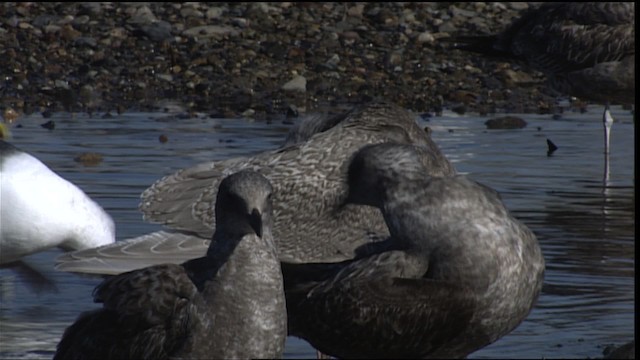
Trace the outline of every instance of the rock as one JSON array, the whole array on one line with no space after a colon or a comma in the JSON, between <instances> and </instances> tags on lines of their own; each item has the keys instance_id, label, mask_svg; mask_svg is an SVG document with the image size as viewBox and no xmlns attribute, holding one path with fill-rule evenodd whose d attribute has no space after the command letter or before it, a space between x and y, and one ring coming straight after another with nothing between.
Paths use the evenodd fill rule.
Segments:
<instances>
[{"instance_id":1,"label":"rock","mask_svg":"<svg viewBox=\"0 0 640 360\"><path fill-rule=\"evenodd\" d=\"M144 24L138 27L137 32L134 32L134 35L138 35L145 36L152 40L157 42L168 41L172 39L172 28L171 24L165 21L157 21L146 24Z\"/></svg>"},{"instance_id":2,"label":"rock","mask_svg":"<svg viewBox=\"0 0 640 360\"><path fill-rule=\"evenodd\" d=\"M521 11L529 7L529 3L349 3L219 3L107 2L93 3L8 2L0 4L1 22L0 75L3 79L3 94L54 112L87 104L76 93L87 83L101 100L93 111L107 111L122 105L125 109L148 110L159 99L170 98L201 111L241 114L247 109L255 109L257 119L283 115L285 111L264 105L280 101L309 110L328 104L349 106L371 98L384 98L423 113L448 107L469 112L493 110L539 111L558 96L543 83L541 74L520 70L464 52L448 50L439 39L461 34L493 33L500 30ZM437 99L444 96L447 100L443 104Z\"/></svg>"},{"instance_id":3,"label":"rock","mask_svg":"<svg viewBox=\"0 0 640 360\"><path fill-rule=\"evenodd\" d=\"M487 129L520 129L526 127L527 125L526 121L519 117L511 116L503 116L505 117L494 118L490 119L485 122Z\"/></svg>"},{"instance_id":4,"label":"rock","mask_svg":"<svg viewBox=\"0 0 640 360\"><path fill-rule=\"evenodd\" d=\"M73 45L77 47L84 47L97 48L97 42L95 38L91 37L84 36L80 36L80 37L75 38L73 42Z\"/></svg>"},{"instance_id":5,"label":"rock","mask_svg":"<svg viewBox=\"0 0 640 360\"><path fill-rule=\"evenodd\" d=\"M57 25L57 23L60 18L60 17L56 15L44 14L36 17L31 23L32 26L39 28L43 28L48 25Z\"/></svg>"},{"instance_id":6,"label":"rock","mask_svg":"<svg viewBox=\"0 0 640 360\"><path fill-rule=\"evenodd\" d=\"M512 87L522 86L529 85L536 82L531 75L525 72L521 71L515 71L511 69L504 69L500 74L500 75L507 86Z\"/></svg>"},{"instance_id":7,"label":"rock","mask_svg":"<svg viewBox=\"0 0 640 360\"><path fill-rule=\"evenodd\" d=\"M256 113L255 110L251 109L248 109L241 113L241 115L242 117L247 118L252 118L255 114Z\"/></svg>"},{"instance_id":8,"label":"rock","mask_svg":"<svg viewBox=\"0 0 640 360\"><path fill-rule=\"evenodd\" d=\"M79 16L74 18L71 22L72 25L78 27L76 26L81 26L86 24L90 21L90 17L87 15L81 15Z\"/></svg>"},{"instance_id":9,"label":"rock","mask_svg":"<svg viewBox=\"0 0 640 360\"><path fill-rule=\"evenodd\" d=\"M454 23L453 21L445 21L447 22L443 22L438 28L439 33L440 32L444 32L448 33L457 31L459 29L458 28Z\"/></svg>"},{"instance_id":10,"label":"rock","mask_svg":"<svg viewBox=\"0 0 640 360\"><path fill-rule=\"evenodd\" d=\"M70 41L75 39L81 36L83 34L79 31L75 30L71 24L66 24L61 27L61 28L59 32L61 37L66 40Z\"/></svg>"},{"instance_id":11,"label":"rock","mask_svg":"<svg viewBox=\"0 0 640 360\"><path fill-rule=\"evenodd\" d=\"M222 17L222 16L225 11L222 7L210 7L206 12L206 18L210 20L214 19L218 19Z\"/></svg>"},{"instance_id":12,"label":"rock","mask_svg":"<svg viewBox=\"0 0 640 360\"><path fill-rule=\"evenodd\" d=\"M40 125L41 127L46 129L51 130L55 129L55 122L51 120Z\"/></svg>"},{"instance_id":13,"label":"rock","mask_svg":"<svg viewBox=\"0 0 640 360\"><path fill-rule=\"evenodd\" d=\"M101 13L103 8L102 3L98 2L83 2L78 4L81 12L87 13L95 16L100 14Z\"/></svg>"},{"instance_id":14,"label":"rock","mask_svg":"<svg viewBox=\"0 0 640 360\"><path fill-rule=\"evenodd\" d=\"M450 109L454 112L460 115L462 115L466 113L467 112L467 108L466 106L462 104L457 104L459 105L455 105Z\"/></svg>"},{"instance_id":15,"label":"rock","mask_svg":"<svg viewBox=\"0 0 640 360\"><path fill-rule=\"evenodd\" d=\"M306 90L306 84L307 82L305 77L298 75L295 76L295 77L283 85L281 88L286 91L292 91L305 92Z\"/></svg>"},{"instance_id":16,"label":"rock","mask_svg":"<svg viewBox=\"0 0 640 360\"><path fill-rule=\"evenodd\" d=\"M99 164L103 161L103 157L101 154L92 152L87 152L83 153L78 155L79 156L74 157L74 161L78 162L84 165L85 166L95 166Z\"/></svg>"},{"instance_id":17,"label":"rock","mask_svg":"<svg viewBox=\"0 0 640 360\"><path fill-rule=\"evenodd\" d=\"M4 109L4 110L2 114L3 118L6 123L10 124L16 121L16 120L19 116L18 112L12 108L7 107L9 108Z\"/></svg>"},{"instance_id":18,"label":"rock","mask_svg":"<svg viewBox=\"0 0 640 360\"><path fill-rule=\"evenodd\" d=\"M190 28L182 32L183 35L191 37L195 37L206 38L226 35L235 36L240 32L231 27L226 26L210 25L203 25Z\"/></svg>"},{"instance_id":19,"label":"rock","mask_svg":"<svg viewBox=\"0 0 640 360\"><path fill-rule=\"evenodd\" d=\"M183 17L195 17L200 18L205 17L203 13L197 9L192 7L185 7L180 10L180 15Z\"/></svg>"},{"instance_id":20,"label":"rock","mask_svg":"<svg viewBox=\"0 0 640 360\"><path fill-rule=\"evenodd\" d=\"M509 5L512 10L521 11L527 10L529 8L529 4L526 2L510 2Z\"/></svg>"},{"instance_id":21,"label":"rock","mask_svg":"<svg viewBox=\"0 0 640 360\"><path fill-rule=\"evenodd\" d=\"M468 105L476 102L478 98L478 94L475 93L470 91L462 90L457 90L450 94L449 93L448 99L451 101L458 103L462 103L466 105Z\"/></svg>"},{"instance_id":22,"label":"rock","mask_svg":"<svg viewBox=\"0 0 640 360\"><path fill-rule=\"evenodd\" d=\"M476 16L476 12L459 8L455 6L451 6L449 10L454 17L463 16L461 17L471 18Z\"/></svg>"},{"instance_id":23,"label":"rock","mask_svg":"<svg viewBox=\"0 0 640 360\"><path fill-rule=\"evenodd\" d=\"M131 5L126 11L130 16L127 22L131 24L148 24L158 20L152 10L148 6L143 3L138 4L134 3L128 3Z\"/></svg>"},{"instance_id":24,"label":"rock","mask_svg":"<svg viewBox=\"0 0 640 360\"><path fill-rule=\"evenodd\" d=\"M324 63L325 66L329 69L336 69L340 61L340 59L339 55L335 54L333 54L331 58Z\"/></svg>"},{"instance_id":25,"label":"rock","mask_svg":"<svg viewBox=\"0 0 640 360\"><path fill-rule=\"evenodd\" d=\"M418 43L428 43L430 44L435 42L435 38L432 33L428 32L421 32L417 39Z\"/></svg>"},{"instance_id":26,"label":"rock","mask_svg":"<svg viewBox=\"0 0 640 360\"><path fill-rule=\"evenodd\" d=\"M356 4L356 5L349 7L347 11L347 15L351 17L362 17L364 8L364 4Z\"/></svg>"}]
</instances>

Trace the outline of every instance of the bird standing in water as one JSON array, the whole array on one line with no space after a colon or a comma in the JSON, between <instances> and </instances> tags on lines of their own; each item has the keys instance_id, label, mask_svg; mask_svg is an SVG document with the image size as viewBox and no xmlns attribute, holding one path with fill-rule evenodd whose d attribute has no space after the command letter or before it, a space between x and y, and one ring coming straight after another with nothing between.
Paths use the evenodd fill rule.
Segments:
<instances>
[{"instance_id":1,"label":"bird standing in water","mask_svg":"<svg viewBox=\"0 0 640 360\"><path fill-rule=\"evenodd\" d=\"M479 53L492 57L515 61L545 74L551 86L562 93L605 104L605 110L603 114L605 165L605 182L609 176L608 161L610 149L610 132L614 120L610 113L609 103L635 104L635 2L572 2L564 3L545 3L538 7L527 11L502 32L494 35L478 36L460 36L445 40L454 43L455 48Z\"/></svg>"},{"instance_id":2,"label":"bird standing in water","mask_svg":"<svg viewBox=\"0 0 640 360\"><path fill-rule=\"evenodd\" d=\"M103 303L103 308L81 314L75 323L66 330L59 344L54 359L154 359L195 358L202 359L225 358L276 358L282 356L286 335L286 311L282 275L274 240L271 233L271 197L273 189L268 180L256 172L246 170L232 174L221 181L215 204L216 229L206 256L191 260L183 264L163 264L132 271L107 279L94 290L94 301Z\"/></svg>"},{"instance_id":3,"label":"bird standing in water","mask_svg":"<svg viewBox=\"0 0 640 360\"><path fill-rule=\"evenodd\" d=\"M0 140L0 224L0 266L19 261L22 257L55 247L59 247L68 250L80 250L115 243L115 224L105 210L74 184L61 177L35 157L2 140Z\"/></svg>"},{"instance_id":4,"label":"bird standing in water","mask_svg":"<svg viewBox=\"0 0 640 360\"><path fill-rule=\"evenodd\" d=\"M277 243L280 260L297 263L316 262L337 262L351 259L358 254L378 245L384 246L388 232L378 208L350 205L340 206L347 190L346 175L348 161L355 151L368 144L392 141L420 145L429 148L426 171L433 175L454 175L455 169L426 132L418 126L414 116L404 109L386 102L372 102L334 117L313 117L291 132L284 147L276 150L267 151L248 157L211 161L180 170L159 180L143 193L140 207L146 219L164 224L173 231L160 231L90 251L75 252L59 259L58 269L66 271L114 274L159 263L178 263L201 256L206 252L207 242L215 226L210 204L215 201L215 191L219 182L224 175L243 169L252 169L267 177L274 187L273 201L274 213L273 233Z\"/></svg>"},{"instance_id":5,"label":"bird standing in water","mask_svg":"<svg viewBox=\"0 0 640 360\"><path fill-rule=\"evenodd\" d=\"M437 177L428 175L419 153L430 150L412 145L386 143L367 146L355 154L349 167L347 203L379 207L391 234L390 249L342 263L326 264L297 264L283 263L283 269L290 335L301 337L323 353L342 358L461 358L495 341L511 331L525 319L533 307L542 287L545 263L535 234L510 214L495 191L462 176Z\"/></svg>"}]
</instances>

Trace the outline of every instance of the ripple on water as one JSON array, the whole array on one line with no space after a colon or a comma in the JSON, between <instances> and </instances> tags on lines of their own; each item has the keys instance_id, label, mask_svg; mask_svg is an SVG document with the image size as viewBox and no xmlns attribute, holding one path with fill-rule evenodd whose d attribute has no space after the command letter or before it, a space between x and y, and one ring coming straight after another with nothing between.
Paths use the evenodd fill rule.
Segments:
<instances>
[{"instance_id":1,"label":"ripple on water","mask_svg":"<svg viewBox=\"0 0 640 360\"><path fill-rule=\"evenodd\" d=\"M518 328L497 342L473 354L469 358L601 357L603 345L625 343L632 337L634 330L635 220L634 185L634 124L628 113L615 107L611 157L611 186L602 189L603 166L601 108L594 107L586 114L565 113L561 120L550 120L548 115L518 115L530 123L526 128L515 130L486 130L484 122L488 118L443 116L419 123L432 127L434 139L460 172L499 191L507 207L537 234L547 265L545 283L538 305ZM160 225L144 223L137 209L140 193L156 180L179 169L205 161L252 154L281 145L288 127L282 124L203 118L158 121L164 114L125 114L109 119L91 119L81 115L72 120L65 114L55 114L56 130L41 129L39 115L19 120L24 127L13 130L13 143L39 157L50 167L77 184L104 207L116 219L118 240L160 230ZM90 293L101 279L53 271L53 261L60 251L52 250L28 257L27 262L43 274L57 292L46 286L38 290L25 285L25 277L7 269L0 269L0 358L50 359L63 330L73 322L79 313L96 307ZM302 340L288 338L284 358L315 358L315 351ZM84 167L72 159L79 154L88 151L103 154L103 161L96 167ZM546 157L546 138L550 138L560 147L552 157ZM170 139L164 144L157 140L163 133Z\"/></svg>"}]
</instances>

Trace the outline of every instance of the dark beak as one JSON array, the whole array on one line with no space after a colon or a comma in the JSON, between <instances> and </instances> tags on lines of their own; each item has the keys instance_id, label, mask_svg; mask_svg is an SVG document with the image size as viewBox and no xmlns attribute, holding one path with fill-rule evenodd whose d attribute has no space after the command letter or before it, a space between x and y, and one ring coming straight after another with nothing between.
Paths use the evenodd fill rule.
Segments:
<instances>
[{"instance_id":1,"label":"dark beak","mask_svg":"<svg viewBox=\"0 0 640 360\"><path fill-rule=\"evenodd\" d=\"M248 217L249 223L252 228L258 236L258 237L262 237L262 219L261 214L257 209L253 209L251 213Z\"/></svg>"}]
</instances>

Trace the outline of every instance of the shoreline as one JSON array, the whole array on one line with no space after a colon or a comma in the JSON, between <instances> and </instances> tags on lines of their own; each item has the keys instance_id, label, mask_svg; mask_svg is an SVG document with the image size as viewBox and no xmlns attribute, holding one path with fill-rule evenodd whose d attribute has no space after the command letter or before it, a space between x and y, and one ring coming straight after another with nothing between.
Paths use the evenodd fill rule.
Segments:
<instances>
[{"instance_id":1,"label":"shoreline","mask_svg":"<svg viewBox=\"0 0 640 360\"><path fill-rule=\"evenodd\" d=\"M214 3L32 3L0 4L0 41L6 45L0 51L0 70L4 83L0 90L0 107L24 114L35 112L113 112L155 110L167 101L179 103L188 112L203 112L226 117L242 116L263 119L309 112L328 107L347 106L382 97L417 113L432 113L446 107L461 113L549 113L555 108L554 92L545 85L543 75L506 63L483 59L475 55L449 49L439 39L459 34L493 33L502 29L531 3Z\"/></svg>"}]
</instances>

